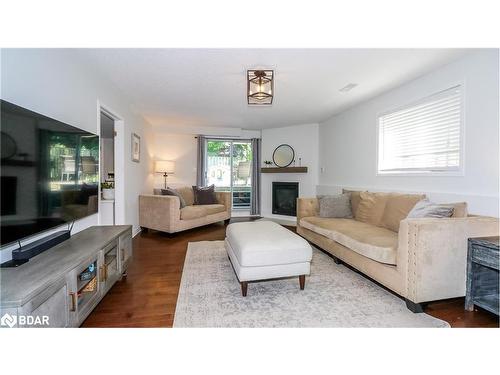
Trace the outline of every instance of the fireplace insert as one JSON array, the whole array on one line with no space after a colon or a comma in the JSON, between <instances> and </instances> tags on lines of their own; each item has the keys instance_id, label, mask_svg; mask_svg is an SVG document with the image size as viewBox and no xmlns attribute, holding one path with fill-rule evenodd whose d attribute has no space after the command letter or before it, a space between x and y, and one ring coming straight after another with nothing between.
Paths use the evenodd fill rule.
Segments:
<instances>
[{"instance_id":1,"label":"fireplace insert","mask_svg":"<svg viewBox=\"0 0 500 375\"><path fill-rule=\"evenodd\" d=\"M299 182L272 182L272 213L275 214L291 216L296 216L296 203L299 193Z\"/></svg>"}]
</instances>

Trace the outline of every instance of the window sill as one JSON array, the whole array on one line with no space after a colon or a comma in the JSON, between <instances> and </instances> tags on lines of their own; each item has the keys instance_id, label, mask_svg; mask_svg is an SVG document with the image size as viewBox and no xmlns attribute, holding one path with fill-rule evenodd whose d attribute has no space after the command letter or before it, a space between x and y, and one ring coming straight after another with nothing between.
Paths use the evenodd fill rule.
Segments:
<instances>
[{"instance_id":1,"label":"window sill","mask_svg":"<svg viewBox=\"0 0 500 375\"><path fill-rule=\"evenodd\" d=\"M376 174L377 177L461 177L465 176L464 171L423 171L409 172L405 171L397 172L399 171L391 172L379 172L379 170Z\"/></svg>"}]
</instances>

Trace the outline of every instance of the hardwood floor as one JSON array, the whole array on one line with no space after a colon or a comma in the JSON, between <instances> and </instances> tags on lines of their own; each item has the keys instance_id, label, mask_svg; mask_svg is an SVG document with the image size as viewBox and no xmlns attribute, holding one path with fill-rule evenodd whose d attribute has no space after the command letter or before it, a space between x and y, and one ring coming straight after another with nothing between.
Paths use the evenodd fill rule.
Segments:
<instances>
[{"instance_id":1,"label":"hardwood floor","mask_svg":"<svg viewBox=\"0 0 500 375\"><path fill-rule=\"evenodd\" d=\"M116 283L82 325L82 327L172 327L176 304L187 246L188 242L208 240L223 240L225 236L225 226L220 223L180 233L171 238L164 234L154 231L136 236L133 241L134 245L134 258L129 268L127 277ZM425 312L431 315L449 322L452 327L499 327L498 317L481 309L471 312L464 311L464 298L455 299L429 303L426 307ZM249 220L244 218L234 218L231 222Z\"/></svg>"}]
</instances>

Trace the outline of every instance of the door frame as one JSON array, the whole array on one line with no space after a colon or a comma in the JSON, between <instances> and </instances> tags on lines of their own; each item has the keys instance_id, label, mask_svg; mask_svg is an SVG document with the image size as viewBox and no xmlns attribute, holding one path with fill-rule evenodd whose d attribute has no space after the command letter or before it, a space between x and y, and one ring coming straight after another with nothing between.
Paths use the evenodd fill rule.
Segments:
<instances>
[{"instance_id":1,"label":"door frame","mask_svg":"<svg viewBox=\"0 0 500 375\"><path fill-rule=\"evenodd\" d=\"M205 165L204 168L207 173L208 171L208 141L213 141L230 142L230 181L231 203L231 210L247 210L247 208L235 208L233 205L233 188L234 190L233 181L233 146L234 142L242 142L240 143L248 142L251 146L251 139L241 138L219 137L205 137L204 142L205 140L205 154L204 161ZM208 176L206 172L204 178L205 178L204 185L206 185L208 180ZM252 184L254 183L252 179ZM253 159L253 153L252 156Z\"/></svg>"},{"instance_id":2,"label":"door frame","mask_svg":"<svg viewBox=\"0 0 500 375\"><path fill-rule=\"evenodd\" d=\"M101 133L101 113L103 113L114 120L114 129L115 133L114 142L114 151L115 195L114 209L115 225L120 225L125 224L125 175L125 159L126 155L125 134L125 123L122 116L108 106L97 100L97 126L99 137ZM101 160L99 163L99 176L101 176ZM101 194L98 195L99 206L100 208L101 200ZM99 212L98 219L99 226L101 223L101 216ZM102 142L99 142L99 156L101 152L100 146Z\"/></svg>"}]
</instances>

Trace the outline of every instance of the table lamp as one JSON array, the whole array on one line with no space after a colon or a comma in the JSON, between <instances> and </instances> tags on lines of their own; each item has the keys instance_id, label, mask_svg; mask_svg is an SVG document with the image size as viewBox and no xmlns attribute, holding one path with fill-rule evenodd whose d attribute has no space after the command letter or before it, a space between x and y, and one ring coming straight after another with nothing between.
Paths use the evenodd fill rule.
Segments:
<instances>
[{"instance_id":1,"label":"table lamp","mask_svg":"<svg viewBox=\"0 0 500 375\"><path fill-rule=\"evenodd\" d=\"M163 173L164 180L164 184L165 190L167 187L167 176L170 174L174 174L175 172L175 161L158 160L156 161L155 162L155 172L158 173Z\"/></svg>"}]
</instances>

